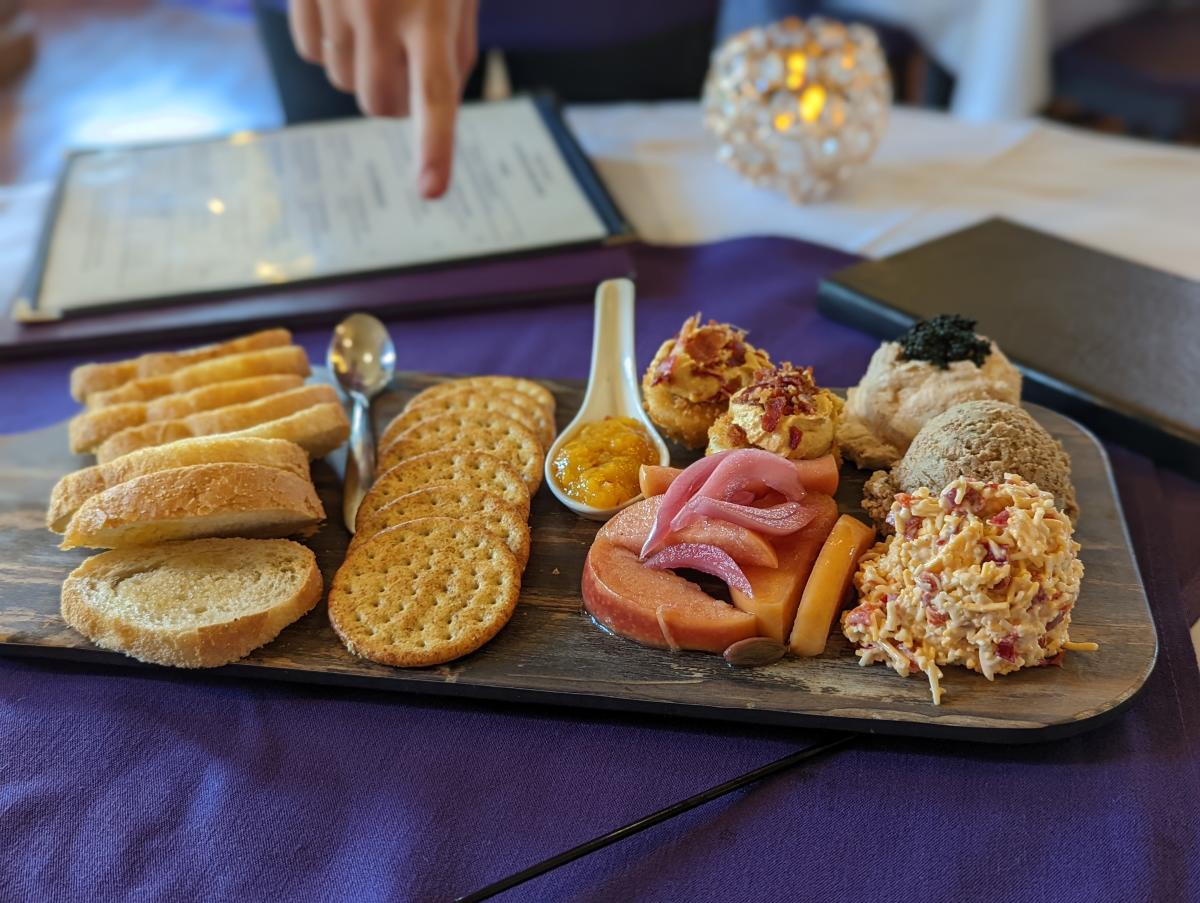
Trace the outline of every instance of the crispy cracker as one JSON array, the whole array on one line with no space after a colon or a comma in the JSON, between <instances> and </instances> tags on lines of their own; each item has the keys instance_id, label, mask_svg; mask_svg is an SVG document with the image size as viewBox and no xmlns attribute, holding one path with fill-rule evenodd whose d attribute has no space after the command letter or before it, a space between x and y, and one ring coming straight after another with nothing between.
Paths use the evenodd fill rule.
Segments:
<instances>
[{"instance_id":1,"label":"crispy cracker","mask_svg":"<svg viewBox=\"0 0 1200 903\"><path fill-rule=\"evenodd\" d=\"M494 394L500 391L516 392L533 399L553 422L555 410L555 400L550 391L540 384L531 380L516 377L502 376L478 376L452 380L429 387L416 395L408 402L408 407L414 407L446 393L467 389L482 394Z\"/></svg>"},{"instance_id":2,"label":"crispy cracker","mask_svg":"<svg viewBox=\"0 0 1200 903\"><path fill-rule=\"evenodd\" d=\"M517 422L535 434L545 454L556 436L553 421L530 397L514 391L483 393L467 388L449 392L407 407L389 423L378 442L380 448L386 448L404 431L419 421L442 414L462 412L493 413Z\"/></svg>"},{"instance_id":3,"label":"crispy cracker","mask_svg":"<svg viewBox=\"0 0 1200 903\"><path fill-rule=\"evenodd\" d=\"M530 530L521 509L490 492L464 484L437 483L401 496L357 519L354 543L360 544L382 531L414 519L433 516L445 516L474 522L505 542L522 570L528 560L530 545Z\"/></svg>"},{"instance_id":4,"label":"crispy cracker","mask_svg":"<svg viewBox=\"0 0 1200 903\"><path fill-rule=\"evenodd\" d=\"M530 493L519 471L505 461L490 454L460 449L448 449L414 456L380 473L360 504L356 522L361 522L375 511L397 498L435 483L450 482L491 492L517 508L526 517L529 509Z\"/></svg>"},{"instance_id":5,"label":"crispy cracker","mask_svg":"<svg viewBox=\"0 0 1200 903\"><path fill-rule=\"evenodd\" d=\"M430 451L453 448L469 449L494 455L510 463L520 471L532 493L536 491L542 478L544 458L541 446L534 434L520 424L505 417L484 411L460 411L443 414L418 421L402 433L379 453L379 467L388 468L409 457Z\"/></svg>"},{"instance_id":6,"label":"crispy cracker","mask_svg":"<svg viewBox=\"0 0 1200 903\"><path fill-rule=\"evenodd\" d=\"M437 665L473 652L493 638L513 616L520 590L520 569L504 542L474 523L443 517L421 518L382 532L350 550L334 578L328 599L329 620L341 640L353 654L383 664L405 667Z\"/></svg>"},{"instance_id":7,"label":"crispy cracker","mask_svg":"<svg viewBox=\"0 0 1200 903\"><path fill-rule=\"evenodd\" d=\"M503 386L489 387L487 393L481 393L467 385L450 394L457 394L464 392L475 395L484 394L500 398L527 412L538 424L535 431L540 437L546 436L545 449L549 448L557 434L554 405L546 407L540 399L541 397ZM417 407L425 403L415 399L408 407Z\"/></svg>"}]
</instances>

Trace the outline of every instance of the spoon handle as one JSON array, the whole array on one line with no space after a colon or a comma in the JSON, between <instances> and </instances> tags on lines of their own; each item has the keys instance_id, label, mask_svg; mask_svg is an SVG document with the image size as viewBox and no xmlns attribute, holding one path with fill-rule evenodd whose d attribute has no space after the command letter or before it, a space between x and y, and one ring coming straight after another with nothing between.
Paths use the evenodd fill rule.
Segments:
<instances>
[{"instance_id":1,"label":"spoon handle","mask_svg":"<svg viewBox=\"0 0 1200 903\"><path fill-rule=\"evenodd\" d=\"M595 298L592 355L587 391L581 409L585 411L601 411L609 413L631 412L641 410L636 367L634 339L634 318L635 312L634 285L629 279L613 279L600 283Z\"/></svg>"},{"instance_id":2,"label":"spoon handle","mask_svg":"<svg viewBox=\"0 0 1200 903\"><path fill-rule=\"evenodd\" d=\"M376 463L373 432L369 414L369 400L361 394L357 392L351 394L352 403L351 430L349 442L349 452L346 462L343 498L343 515L347 529L353 535L355 531L355 522L358 509L363 498L374 481Z\"/></svg>"}]
</instances>

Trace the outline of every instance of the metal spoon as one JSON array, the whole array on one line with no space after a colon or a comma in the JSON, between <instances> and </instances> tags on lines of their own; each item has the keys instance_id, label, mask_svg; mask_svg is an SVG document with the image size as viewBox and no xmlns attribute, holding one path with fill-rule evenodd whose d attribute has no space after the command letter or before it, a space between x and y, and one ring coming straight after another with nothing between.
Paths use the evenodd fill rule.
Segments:
<instances>
[{"instance_id":1,"label":"metal spoon","mask_svg":"<svg viewBox=\"0 0 1200 903\"><path fill-rule=\"evenodd\" d=\"M593 507L572 499L561 490L555 478L553 463L559 449L585 425L609 416L633 418L641 423L658 451L660 465L670 465L670 451L642 408L634 341L634 285L628 278L603 281L596 291L591 366L585 397L577 415L554 442L545 458L545 482L559 501L580 516L595 520L606 520L618 511L641 498L640 494L618 506L602 509Z\"/></svg>"},{"instance_id":2,"label":"metal spoon","mask_svg":"<svg viewBox=\"0 0 1200 903\"><path fill-rule=\"evenodd\" d=\"M344 482L343 516L350 534L355 533L355 519L361 500L374 481L375 471L375 444L370 415L370 400L390 385L395 369L395 346L384 324L370 314L358 313L348 317L336 326L327 353L327 366L353 404L351 430Z\"/></svg>"}]
</instances>

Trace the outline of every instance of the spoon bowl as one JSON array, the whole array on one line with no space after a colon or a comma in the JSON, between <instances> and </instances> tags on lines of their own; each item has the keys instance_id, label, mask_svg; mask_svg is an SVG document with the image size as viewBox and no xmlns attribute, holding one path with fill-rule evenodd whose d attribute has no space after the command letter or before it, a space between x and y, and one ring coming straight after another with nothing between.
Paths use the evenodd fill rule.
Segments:
<instances>
[{"instance_id":1,"label":"spoon bowl","mask_svg":"<svg viewBox=\"0 0 1200 903\"><path fill-rule=\"evenodd\" d=\"M351 397L357 392L370 398L384 390L393 378L395 370L395 346L384 324L373 315L357 313L346 318L336 326L327 353L327 365L344 391Z\"/></svg>"},{"instance_id":2,"label":"spoon bowl","mask_svg":"<svg viewBox=\"0 0 1200 903\"><path fill-rule=\"evenodd\" d=\"M373 431L370 416L370 400L388 387L395 373L395 346L384 324L370 314L358 313L346 318L336 326L327 353L327 366L352 404L351 431L345 474L343 500L343 517L351 535L355 532L354 523L361 500L374 481L376 463Z\"/></svg>"},{"instance_id":3,"label":"spoon bowl","mask_svg":"<svg viewBox=\"0 0 1200 903\"><path fill-rule=\"evenodd\" d=\"M610 416L632 418L643 426L658 452L658 463L665 466L670 464L670 451L642 408L634 344L634 285L629 279L614 279L599 284L595 299L592 353L589 378L584 399L577 415L556 438L545 458L545 482L559 501L576 514L592 520L607 520L622 509L643 497L640 493L620 505L609 508L597 508L569 498L558 484L554 473L553 462L563 444L572 440L583 426Z\"/></svg>"}]
</instances>

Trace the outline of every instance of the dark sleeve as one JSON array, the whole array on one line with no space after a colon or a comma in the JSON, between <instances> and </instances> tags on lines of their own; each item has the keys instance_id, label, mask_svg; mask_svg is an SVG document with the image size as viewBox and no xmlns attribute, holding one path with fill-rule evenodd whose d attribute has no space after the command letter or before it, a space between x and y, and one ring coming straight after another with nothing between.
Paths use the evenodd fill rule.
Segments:
<instances>
[{"instance_id":1,"label":"dark sleeve","mask_svg":"<svg viewBox=\"0 0 1200 903\"><path fill-rule=\"evenodd\" d=\"M716 37L718 43L735 33L754 27L761 27L789 16L807 17L819 13L822 3L818 0L725 0L721 4Z\"/></svg>"},{"instance_id":2,"label":"dark sleeve","mask_svg":"<svg viewBox=\"0 0 1200 903\"><path fill-rule=\"evenodd\" d=\"M551 52L619 46L651 39L713 18L720 0L601 0L597 2L565 2L561 0L482 0L480 6L479 39L481 47L505 50Z\"/></svg>"}]
</instances>

